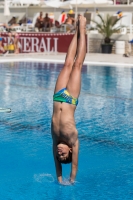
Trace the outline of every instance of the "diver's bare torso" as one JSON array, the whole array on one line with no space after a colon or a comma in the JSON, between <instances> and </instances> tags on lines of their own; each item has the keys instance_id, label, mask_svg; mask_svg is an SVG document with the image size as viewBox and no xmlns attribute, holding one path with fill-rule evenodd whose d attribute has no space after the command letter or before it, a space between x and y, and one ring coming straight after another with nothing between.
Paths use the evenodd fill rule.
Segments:
<instances>
[{"instance_id":1,"label":"diver's bare torso","mask_svg":"<svg viewBox=\"0 0 133 200\"><path fill-rule=\"evenodd\" d=\"M58 143L62 142L66 143L69 147L72 147L75 143L77 139L78 134L75 125L74 116L74 112L76 107L73 105L67 104L69 103L54 102L54 112L52 118L52 126L51 126L54 143L58 144Z\"/></svg>"}]
</instances>

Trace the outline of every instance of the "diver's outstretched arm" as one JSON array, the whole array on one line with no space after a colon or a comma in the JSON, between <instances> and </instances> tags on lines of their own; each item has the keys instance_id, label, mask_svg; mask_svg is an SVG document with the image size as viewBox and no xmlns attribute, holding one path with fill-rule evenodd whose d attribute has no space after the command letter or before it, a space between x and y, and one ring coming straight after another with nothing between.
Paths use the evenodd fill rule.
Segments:
<instances>
[{"instance_id":1,"label":"diver's outstretched arm","mask_svg":"<svg viewBox=\"0 0 133 200\"><path fill-rule=\"evenodd\" d=\"M73 183L74 181L76 176L78 165L78 155L79 145L78 138L77 140L73 146L72 149L72 162L71 167L70 182Z\"/></svg>"},{"instance_id":2,"label":"diver's outstretched arm","mask_svg":"<svg viewBox=\"0 0 133 200\"><path fill-rule=\"evenodd\" d=\"M62 168L61 163L57 160L56 155L56 153L57 145L53 144L53 153L55 164L56 171L57 179L59 183L62 183Z\"/></svg>"}]
</instances>

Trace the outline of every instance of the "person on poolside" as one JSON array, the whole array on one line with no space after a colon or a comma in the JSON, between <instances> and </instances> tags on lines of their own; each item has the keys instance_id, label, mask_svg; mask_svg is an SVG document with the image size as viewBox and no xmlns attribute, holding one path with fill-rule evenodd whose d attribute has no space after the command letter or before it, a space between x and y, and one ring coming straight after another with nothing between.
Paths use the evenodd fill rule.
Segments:
<instances>
[{"instance_id":1,"label":"person on poolside","mask_svg":"<svg viewBox=\"0 0 133 200\"><path fill-rule=\"evenodd\" d=\"M44 18L44 31L50 30L51 26L52 28L52 23L50 18L49 17L47 12Z\"/></svg>"},{"instance_id":2,"label":"person on poolside","mask_svg":"<svg viewBox=\"0 0 133 200\"><path fill-rule=\"evenodd\" d=\"M19 38L20 38L18 33L14 33L14 47L15 51L14 52L15 54L19 54Z\"/></svg>"},{"instance_id":3,"label":"person on poolside","mask_svg":"<svg viewBox=\"0 0 133 200\"><path fill-rule=\"evenodd\" d=\"M4 48L2 42L3 39L1 33L0 34L0 50L1 50L3 54L7 54L8 53Z\"/></svg>"},{"instance_id":4,"label":"person on poolside","mask_svg":"<svg viewBox=\"0 0 133 200\"><path fill-rule=\"evenodd\" d=\"M14 15L12 18L8 23L9 24L4 24L5 27L7 31L9 31L13 29L18 26L21 26L19 25L21 24L17 23L17 19Z\"/></svg>"},{"instance_id":5,"label":"person on poolside","mask_svg":"<svg viewBox=\"0 0 133 200\"><path fill-rule=\"evenodd\" d=\"M67 18L64 23L65 24L74 25L75 21L75 19L74 18L69 15L71 14L67 14Z\"/></svg>"},{"instance_id":6,"label":"person on poolside","mask_svg":"<svg viewBox=\"0 0 133 200\"><path fill-rule=\"evenodd\" d=\"M74 114L76 107L78 103L78 97L80 93L81 83L81 71L83 63L85 58L86 52L86 41L85 36L86 20L83 16L79 16L78 25L74 36L69 46L65 61L64 66L59 75L56 83L55 88L53 99L53 112L51 126L51 133L53 141L53 154L55 163L57 178L60 184L62 181L62 163L71 163L70 183L74 182L76 176L78 164L78 151L79 147L78 134L75 124Z\"/></svg>"},{"instance_id":7,"label":"person on poolside","mask_svg":"<svg viewBox=\"0 0 133 200\"><path fill-rule=\"evenodd\" d=\"M36 21L35 28L38 28L39 31L44 28L44 21L43 12L40 12L40 14Z\"/></svg>"},{"instance_id":8,"label":"person on poolside","mask_svg":"<svg viewBox=\"0 0 133 200\"><path fill-rule=\"evenodd\" d=\"M14 45L14 41L15 33L13 33L10 31L8 31L8 35L9 39L8 43L7 47L8 46L9 53L14 53L15 49Z\"/></svg>"},{"instance_id":9,"label":"person on poolside","mask_svg":"<svg viewBox=\"0 0 133 200\"><path fill-rule=\"evenodd\" d=\"M70 14L67 14L67 18L64 23L66 25L66 29L67 33L72 32L75 28L75 19L73 17L72 18Z\"/></svg>"}]
</instances>

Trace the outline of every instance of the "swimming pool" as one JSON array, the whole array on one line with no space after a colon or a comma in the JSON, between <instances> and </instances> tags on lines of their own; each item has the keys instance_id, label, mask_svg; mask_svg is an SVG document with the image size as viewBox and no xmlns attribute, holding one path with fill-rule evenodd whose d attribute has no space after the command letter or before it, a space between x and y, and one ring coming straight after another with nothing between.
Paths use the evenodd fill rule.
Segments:
<instances>
[{"instance_id":1,"label":"swimming pool","mask_svg":"<svg viewBox=\"0 0 133 200\"><path fill-rule=\"evenodd\" d=\"M9 107L13 110L10 114L4 113L0 113L0 200L32 200L57 199L82 200L80 199L101 200L108 199L114 200L133 199L133 116L133 69L128 67L94 66L84 66L82 70L82 88L78 106L75 114L76 124L79 134L80 147L79 156L79 164L76 182L74 185L66 186L59 185L56 180L54 164L51 147L52 143L50 132L50 123L52 112L52 99L55 82L63 64L37 63L30 63L22 62L20 63L6 63L0 64L0 91L1 95L0 102L0 107ZM64 182L66 183L69 176L70 169L70 165L63 165Z\"/></svg>"}]
</instances>

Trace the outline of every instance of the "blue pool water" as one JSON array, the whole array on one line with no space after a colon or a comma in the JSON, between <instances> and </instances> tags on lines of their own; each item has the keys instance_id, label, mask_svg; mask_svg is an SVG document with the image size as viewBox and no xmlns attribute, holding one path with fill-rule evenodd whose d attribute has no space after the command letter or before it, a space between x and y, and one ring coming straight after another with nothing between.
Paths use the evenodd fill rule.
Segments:
<instances>
[{"instance_id":1,"label":"blue pool water","mask_svg":"<svg viewBox=\"0 0 133 200\"><path fill-rule=\"evenodd\" d=\"M0 113L0 200L57 200L61 200L65 199L74 200L124 200L133 199L133 69L126 67L96 66L83 66L82 75L82 88L78 106L75 114L76 124L79 134L80 147L79 156L79 165L78 172L75 184L66 186L57 184L52 153L52 142L50 132L50 123L52 112L52 99L54 87L57 77L62 67L62 64L34 63L7 63L5 64L0 64L0 107L8 107L12 109L11 114L4 113ZM70 171L70 165L63 165L63 171L64 183L67 184Z\"/></svg>"}]
</instances>

